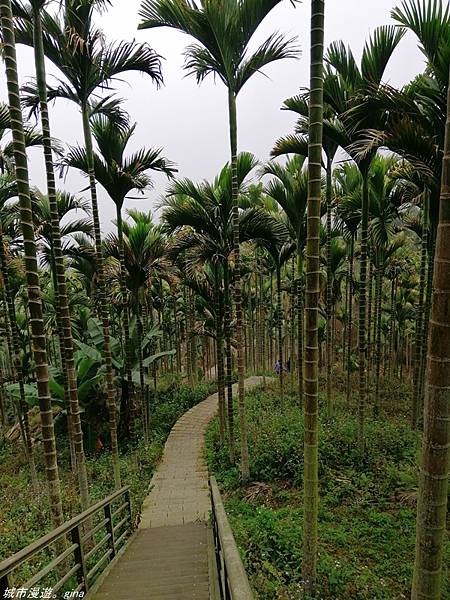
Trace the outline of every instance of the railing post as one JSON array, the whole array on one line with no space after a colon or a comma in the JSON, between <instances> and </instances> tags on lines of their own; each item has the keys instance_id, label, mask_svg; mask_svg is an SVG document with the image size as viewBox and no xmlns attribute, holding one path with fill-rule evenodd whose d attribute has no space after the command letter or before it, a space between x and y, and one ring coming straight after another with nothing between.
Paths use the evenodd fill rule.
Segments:
<instances>
[{"instance_id":1,"label":"railing post","mask_svg":"<svg viewBox=\"0 0 450 600\"><path fill-rule=\"evenodd\" d=\"M6 598L6 594L5 593L7 589L11 587L9 579L9 575L8 573L6 574L0 578L0 598Z\"/></svg>"},{"instance_id":2,"label":"railing post","mask_svg":"<svg viewBox=\"0 0 450 600\"><path fill-rule=\"evenodd\" d=\"M128 509L130 525L130 532L132 529L132 508L130 491L128 488L125 493L125 497L128 504Z\"/></svg>"},{"instance_id":3,"label":"railing post","mask_svg":"<svg viewBox=\"0 0 450 600\"><path fill-rule=\"evenodd\" d=\"M104 513L107 520L106 527L107 532L110 534L111 547L112 551L111 560L116 554L116 548L114 530L113 520L112 515L111 505L109 502L104 508Z\"/></svg>"},{"instance_id":4,"label":"railing post","mask_svg":"<svg viewBox=\"0 0 450 600\"><path fill-rule=\"evenodd\" d=\"M81 567L77 572L77 579L79 583L82 587L81 588L82 591L87 592L89 587L86 564L84 555L84 551L82 539L82 535L81 524L79 524L71 530L71 534L72 542L77 546L74 550L74 555L76 563L80 563Z\"/></svg>"}]
</instances>

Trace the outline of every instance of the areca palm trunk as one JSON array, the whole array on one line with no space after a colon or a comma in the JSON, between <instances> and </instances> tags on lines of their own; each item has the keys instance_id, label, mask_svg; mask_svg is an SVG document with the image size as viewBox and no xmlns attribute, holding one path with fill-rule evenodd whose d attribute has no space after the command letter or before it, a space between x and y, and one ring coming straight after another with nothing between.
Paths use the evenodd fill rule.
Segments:
<instances>
[{"instance_id":1,"label":"areca palm trunk","mask_svg":"<svg viewBox=\"0 0 450 600\"><path fill-rule=\"evenodd\" d=\"M318 532L318 373L319 349L318 321L320 286L320 212L321 206L323 111L323 62L324 40L324 18L325 4L324 0L311 0L311 51L308 161L308 198L307 221L305 332L306 339L305 350L305 389L304 428L304 508L302 576L307 593L313 594L316 585Z\"/></svg>"},{"instance_id":2,"label":"areca palm trunk","mask_svg":"<svg viewBox=\"0 0 450 600\"><path fill-rule=\"evenodd\" d=\"M378 415L380 403L380 383L381 373L382 351L381 331L382 301L382 286L383 270L379 266L376 271L376 341L375 339L376 347L376 351L375 358L376 362L375 367L375 396L374 409L375 415Z\"/></svg>"},{"instance_id":3,"label":"areca palm trunk","mask_svg":"<svg viewBox=\"0 0 450 600\"><path fill-rule=\"evenodd\" d=\"M433 291L434 263L436 244L436 228L432 226L430 234L428 258L427 278L424 308L423 330L422 334L423 338L422 343L422 355L420 364L419 379L418 383L419 391L419 414L421 414L423 410L425 380L426 358L425 348L426 349L428 342L429 334L430 316Z\"/></svg>"},{"instance_id":4,"label":"areca palm trunk","mask_svg":"<svg viewBox=\"0 0 450 600\"><path fill-rule=\"evenodd\" d=\"M77 379L74 357L74 350L63 255L62 251L56 188L53 164L52 147L47 98L47 90L45 64L40 9L34 5L33 15L34 52L37 84L40 103L40 108L47 187L51 218L52 246L56 280L55 292L57 300L60 327L62 336L61 343L61 352L62 364L67 383L67 392L69 403L70 417L68 430L73 442L81 504L82 510L86 510L90 503L87 472L85 458L78 392Z\"/></svg>"},{"instance_id":5,"label":"areca palm trunk","mask_svg":"<svg viewBox=\"0 0 450 600\"><path fill-rule=\"evenodd\" d=\"M359 340L359 391L358 414L358 446L361 453L364 451L364 429L365 413L367 401L367 334L366 323L367 279L368 253L368 232L369 210L369 180L368 173L366 170L363 175L362 209L361 228L360 274L359 305L359 330L358 334Z\"/></svg>"},{"instance_id":6,"label":"areca palm trunk","mask_svg":"<svg viewBox=\"0 0 450 600\"><path fill-rule=\"evenodd\" d=\"M25 253L25 263L28 298L28 303L31 319L32 338L41 420L45 467L48 484L50 507L53 527L58 527L64 520L62 508L60 483L57 459L52 407L49 386L49 379L40 287L29 186L28 168L24 137L18 78L14 31L10 0L0 0L0 16L3 39L3 51L6 68L6 75L12 133L14 148L16 178L20 210L20 217Z\"/></svg>"},{"instance_id":7,"label":"areca palm trunk","mask_svg":"<svg viewBox=\"0 0 450 600\"><path fill-rule=\"evenodd\" d=\"M224 295L225 305L224 313L225 331L226 375L227 399L227 415L230 461L234 465L235 457L234 426L234 410L233 399L232 376L232 354L231 331L231 297L229 289L229 269L227 261L225 261L224 268L224 285L225 291Z\"/></svg>"},{"instance_id":8,"label":"areca palm trunk","mask_svg":"<svg viewBox=\"0 0 450 600\"><path fill-rule=\"evenodd\" d=\"M297 368L298 398L299 406L303 406L304 386L304 314L304 308L302 282L303 272L303 263L299 240L297 243L297 296L296 300L297 304L296 308L297 310Z\"/></svg>"},{"instance_id":9,"label":"areca palm trunk","mask_svg":"<svg viewBox=\"0 0 450 600\"><path fill-rule=\"evenodd\" d=\"M244 383L245 373L243 339L243 325L241 281L239 219L238 204L237 141L237 123L236 96L233 90L229 88L229 117L232 184L232 213L233 235L234 275L234 294L235 304L238 383L238 400L240 424L241 476L243 483L247 482L250 476L248 446L248 440Z\"/></svg>"},{"instance_id":10,"label":"areca palm trunk","mask_svg":"<svg viewBox=\"0 0 450 600\"><path fill-rule=\"evenodd\" d=\"M216 353L217 361L218 383L218 396L219 418L219 424L220 440L223 445L225 438L225 392L224 369L223 344L223 298L221 298L220 287L218 280L218 270L216 266L215 271L216 287L215 291L216 317Z\"/></svg>"},{"instance_id":11,"label":"areca palm trunk","mask_svg":"<svg viewBox=\"0 0 450 600\"><path fill-rule=\"evenodd\" d=\"M282 328L282 314L281 291L281 268L279 262L277 262L276 269L276 275L277 287L276 291L277 299L277 332L278 354L278 359L280 362L280 372L279 376L280 386L280 394L283 398L284 388L284 374L283 351Z\"/></svg>"},{"instance_id":12,"label":"areca palm trunk","mask_svg":"<svg viewBox=\"0 0 450 600\"><path fill-rule=\"evenodd\" d=\"M30 471L32 486L34 491L37 491L38 483L36 468L28 415L28 408L25 395L22 362L20 354L19 339L19 333L17 329L16 316L13 297L9 279L9 275L6 260L4 243L1 222L0 223L0 267L3 279L3 284L7 307L8 317L5 313L5 326L10 340L12 355L12 367L13 379L18 383L19 389L18 419Z\"/></svg>"},{"instance_id":13,"label":"areca palm trunk","mask_svg":"<svg viewBox=\"0 0 450 600\"><path fill-rule=\"evenodd\" d=\"M122 301L122 310L121 314L122 318L124 346L124 362L127 385L127 396L130 424L130 433L133 444L136 440L135 417L135 398L134 387L132 377L132 353L130 336L129 317L129 308L127 299L128 295L125 280L125 261L123 237L123 229L121 204L116 202L117 235L119 256L119 282Z\"/></svg>"},{"instance_id":14,"label":"areca palm trunk","mask_svg":"<svg viewBox=\"0 0 450 600\"><path fill-rule=\"evenodd\" d=\"M450 87L449 85L446 130L445 136L439 223L437 232L436 253L434 264L433 295L430 324L430 338L428 347L424 429L417 515L416 550L413 582L411 600L440 600L442 595L443 555L446 525L448 494L448 475L450 463L450 329L449 325L450 303L450 245L448 241L448 233L450 229Z\"/></svg>"},{"instance_id":15,"label":"areca palm trunk","mask_svg":"<svg viewBox=\"0 0 450 600\"><path fill-rule=\"evenodd\" d=\"M89 107L86 102L81 106L82 113L84 138L86 149L86 154L89 166L89 180L91 196L96 252L97 287L104 341L104 352L106 369L107 401L111 442L112 463L115 483L116 488L120 488L121 484L120 468L117 433L116 398L110 337L110 322L106 300L104 265L96 184L94 166L93 143L89 120Z\"/></svg>"},{"instance_id":16,"label":"areca palm trunk","mask_svg":"<svg viewBox=\"0 0 450 600\"><path fill-rule=\"evenodd\" d=\"M138 306L136 320L137 346L139 373L139 377L140 387L139 394L141 406L142 420L144 443L147 448L149 441L149 420L147 398L147 391L145 383L145 375L143 363L142 347L143 339L143 331L144 331L142 323L141 316L144 312L140 310L139 303Z\"/></svg>"},{"instance_id":17,"label":"areca palm trunk","mask_svg":"<svg viewBox=\"0 0 450 600\"><path fill-rule=\"evenodd\" d=\"M327 284L326 293L326 356L326 362L327 382L326 395L327 413L330 417L333 412L331 393L332 359L332 328L331 324L332 318L332 276L331 253L331 238L332 216L331 210L332 192L332 160L327 156L326 181L326 208L327 212L326 229Z\"/></svg>"},{"instance_id":18,"label":"areca palm trunk","mask_svg":"<svg viewBox=\"0 0 450 600\"><path fill-rule=\"evenodd\" d=\"M428 201L428 194L425 190L424 198L422 228L421 260L420 265L419 295L415 323L414 365L413 378L413 398L411 418L411 423L413 428L417 427L419 417L420 395L420 379L421 367L423 359L423 316L427 262L428 230L428 214L429 210Z\"/></svg>"},{"instance_id":19,"label":"areca palm trunk","mask_svg":"<svg viewBox=\"0 0 450 600\"><path fill-rule=\"evenodd\" d=\"M347 352L347 376L346 397L347 407L350 403L351 381L351 361L352 339L353 302L353 277L354 255L354 250L355 236L353 232L351 234L351 242L348 274L349 284L349 295L348 318L348 329Z\"/></svg>"}]
</instances>

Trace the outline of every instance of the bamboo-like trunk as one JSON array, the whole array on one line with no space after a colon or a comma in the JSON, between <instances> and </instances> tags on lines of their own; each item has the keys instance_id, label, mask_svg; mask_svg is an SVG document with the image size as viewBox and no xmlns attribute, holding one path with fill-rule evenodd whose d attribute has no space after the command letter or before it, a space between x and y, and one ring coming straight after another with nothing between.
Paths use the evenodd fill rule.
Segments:
<instances>
[{"instance_id":1,"label":"bamboo-like trunk","mask_svg":"<svg viewBox=\"0 0 450 600\"><path fill-rule=\"evenodd\" d=\"M110 321L106 298L106 287L104 269L104 263L99 214L93 155L93 143L89 120L89 107L86 101L81 108L82 112L83 128L86 153L89 165L89 179L92 207L96 253L97 287L100 313L101 317L104 343L104 353L106 368L107 400L109 419L109 425L111 440L112 462L115 484L116 488L121 488L120 468L117 433L116 397L110 337Z\"/></svg>"},{"instance_id":2,"label":"bamboo-like trunk","mask_svg":"<svg viewBox=\"0 0 450 600\"><path fill-rule=\"evenodd\" d=\"M38 487L38 481L34 457L34 451L29 424L28 411L26 400L24 385L24 379L19 342L19 334L17 326L14 300L9 280L9 274L6 259L1 220L0 223L0 268L3 279L3 286L6 300L8 315L5 314L5 327L8 332L7 336L10 340L12 355L12 360L11 364L12 370L13 380L18 383L19 389L18 418L24 446L25 452L29 466L33 491L37 493Z\"/></svg>"},{"instance_id":3,"label":"bamboo-like trunk","mask_svg":"<svg viewBox=\"0 0 450 600\"><path fill-rule=\"evenodd\" d=\"M303 289L303 268L302 251L300 247L300 243L298 240L297 247L297 279L296 283L297 287L297 308L297 372L298 394L298 403L301 408L303 406L304 394L304 312Z\"/></svg>"},{"instance_id":4,"label":"bamboo-like trunk","mask_svg":"<svg viewBox=\"0 0 450 600\"><path fill-rule=\"evenodd\" d=\"M424 430L418 500L415 562L411 600L438 600L442 599L443 556L446 525L448 494L448 476L450 464L450 328L449 324L450 310L450 246L449 242L450 220L450 87L449 85L440 206L440 213L436 244L436 253L434 264L433 294L430 325L430 336L428 348Z\"/></svg>"},{"instance_id":5,"label":"bamboo-like trunk","mask_svg":"<svg viewBox=\"0 0 450 600\"><path fill-rule=\"evenodd\" d=\"M279 264L277 261L276 270L276 279L277 285L276 289L277 301L277 333L278 355L278 359L280 363L280 372L279 377L280 391L280 395L282 399L284 392L284 370L282 334L282 315L281 292L281 269Z\"/></svg>"},{"instance_id":6,"label":"bamboo-like trunk","mask_svg":"<svg viewBox=\"0 0 450 600\"><path fill-rule=\"evenodd\" d=\"M364 450L364 432L365 414L367 402L367 330L366 323L367 279L368 253L368 232L369 210L369 177L367 171L363 175L362 207L361 230L360 271L359 308L359 330L358 334L359 364L359 389L358 412L358 445L361 455Z\"/></svg>"},{"instance_id":7,"label":"bamboo-like trunk","mask_svg":"<svg viewBox=\"0 0 450 600\"><path fill-rule=\"evenodd\" d=\"M10 0L0 0L0 16L3 39L3 48L14 150L16 178L20 210L20 219L24 243L26 276L29 308L31 317L32 338L41 420L45 467L48 485L52 526L57 527L63 523L60 482L58 469L49 379L40 285L30 195L28 169L24 137L17 67L13 20Z\"/></svg>"},{"instance_id":8,"label":"bamboo-like trunk","mask_svg":"<svg viewBox=\"0 0 450 600\"><path fill-rule=\"evenodd\" d=\"M375 385L374 413L378 416L380 404L380 389L381 367L382 352L381 331L381 326L382 322L381 318L382 314L382 283L383 273L382 268L378 267L376 271L376 352Z\"/></svg>"},{"instance_id":9,"label":"bamboo-like trunk","mask_svg":"<svg viewBox=\"0 0 450 600\"><path fill-rule=\"evenodd\" d=\"M327 156L326 173L326 208L327 212L326 225L326 249L327 271L326 304L326 379L327 383L326 388L326 397L327 415L330 416L333 414L333 410L331 389L332 383L332 350L333 346L332 341L332 325L331 321L332 305L332 276L331 253L331 248L332 208L331 204L332 198L332 160L330 156Z\"/></svg>"},{"instance_id":10,"label":"bamboo-like trunk","mask_svg":"<svg viewBox=\"0 0 450 600\"><path fill-rule=\"evenodd\" d=\"M223 444L225 440L225 392L224 369L223 334L223 298L221 292L219 281L218 270L216 265L215 270L216 285L215 289L216 337L216 350L218 374L218 395L219 417L219 431L221 444Z\"/></svg>"},{"instance_id":11,"label":"bamboo-like trunk","mask_svg":"<svg viewBox=\"0 0 450 600\"><path fill-rule=\"evenodd\" d=\"M130 324L128 294L125 281L125 274L126 270L124 248L123 233L122 210L122 202L115 201L116 207L117 235L119 258L119 282L121 297L121 319L123 330L123 345L124 369L126 377L126 388L127 406L129 413L127 417L130 423L130 435L132 443L136 443L136 404L135 391L132 376L132 352L130 334Z\"/></svg>"},{"instance_id":12,"label":"bamboo-like trunk","mask_svg":"<svg viewBox=\"0 0 450 600\"><path fill-rule=\"evenodd\" d=\"M225 334L226 373L227 403L227 412L228 434L230 462L234 465L235 459L234 423L233 387L232 389L232 354L231 331L231 316L232 312L231 307L231 296L229 288L229 270L227 261L225 261L224 268L224 296L225 304L224 312Z\"/></svg>"},{"instance_id":13,"label":"bamboo-like trunk","mask_svg":"<svg viewBox=\"0 0 450 600\"><path fill-rule=\"evenodd\" d=\"M55 281L55 293L57 300L60 329L62 336L60 340L61 349L62 367L66 377L70 416L68 420L68 430L73 442L80 497L82 510L86 510L90 504L90 500L81 421L81 413L78 398L78 387L74 356L74 349L67 288L61 240L59 217L53 162L51 133L47 99L47 89L41 17L39 8L34 8L33 15L34 49L36 75L39 97L47 187L51 218L52 244L52 250L54 259Z\"/></svg>"},{"instance_id":14,"label":"bamboo-like trunk","mask_svg":"<svg viewBox=\"0 0 450 600\"><path fill-rule=\"evenodd\" d=\"M428 200L429 198L427 190L424 194L424 203L422 211L423 218L422 221L422 238L420 268L419 293L415 324L414 360L413 383L413 397L411 417L411 423L414 430L417 426L419 417L420 393L420 376L424 350L423 347L423 317L425 290L427 262L428 230L428 217L429 209Z\"/></svg>"},{"instance_id":15,"label":"bamboo-like trunk","mask_svg":"<svg viewBox=\"0 0 450 600\"><path fill-rule=\"evenodd\" d=\"M240 426L240 438L241 460L240 468L242 481L247 482L250 476L248 448L248 440L244 382L245 372L243 338L243 317L242 308L240 242L238 202L237 144L237 123L236 96L233 90L229 88L229 115L232 185L232 206L234 274L234 295L235 305L238 383L238 399Z\"/></svg>"},{"instance_id":16,"label":"bamboo-like trunk","mask_svg":"<svg viewBox=\"0 0 450 600\"><path fill-rule=\"evenodd\" d=\"M349 295L348 318L348 334L347 357L347 374L346 397L347 406L350 406L351 383L351 364L352 336L353 304L353 275L354 253L355 234L352 231L351 237L351 241L349 265L348 277L349 281Z\"/></svg>"},{"instance_id":17,"label":"bamboo-like trunk","mask_svg":"<svg viewBox=\"0 0 450 600\"><path fill-rule=\"evenodd\" d=\"M311 0L311 57L308 154L308 172L309 178L308 191L306 265L305 348L304 466L304 509L302 574L306 591L313 595L316 587L318 536L318 437L318 370L319 350L318 321L320 286L320 225L322 168L323 102L323 62L324 40L324 18L325 4L324 0Z\"/></svg>"}]
</instances>

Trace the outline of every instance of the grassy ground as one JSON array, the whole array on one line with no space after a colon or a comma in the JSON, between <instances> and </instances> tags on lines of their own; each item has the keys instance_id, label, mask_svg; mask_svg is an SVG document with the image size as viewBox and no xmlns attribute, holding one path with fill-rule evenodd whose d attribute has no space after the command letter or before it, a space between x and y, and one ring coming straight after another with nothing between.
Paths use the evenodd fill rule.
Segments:
<instances>
[{"instance_id":1,"label":"grassy ground","mask_svg":"<svg viewBox=\"0 0 450 600\"><path fill-rule=\"evenodd\" d=\"M417 460L420 444L419 435L411 430L404 417L384 414L378 419L368 418L366 424L366 451L361 457L356 444L357 426L356 417L339 408L334 419L320 418L320 483L318 589L317 599L328 600L397 600L408 598L414 557L415 529L415 509L417 490ZM253 390L247 396L249 440L252 483L244 488L240 486L238 469L229 464L226 449L219 448L217 420L211 424L207 436L207 455L210 468L217 477L224 491L227 511L253 587L259 600L297 600L302 597L301 578L302 545L303 417L292 396L287 395L281 401L277 390L273 386L265 391ZM448 544L445 564L450 564L450 544ZM443 598L450 598L450 587L446 588ZM389 413L395 412L391 404ZM340 396L335 400L344 402Z\"/></svg>"},{"instance_id":2,"label":"grassy ground","mask_svg":"<svg viewBox=\"0 0 450 600\"><path fill-rule=\"evenodd\" d=\"M42 488L38 494L33 494L27 466L21 446L8 444L4 444L0 449L0 561L21 549L51 530L42 459L39 446L36 450L36 459ZM160 393L157 404L153 407L151 421L151 440L147 449L142 443L133 451L122 450L120 459L121 463L122 483L131 487L132 502L135 522L139 519L140 512L154 469L160 458L166 438L176 420L189 408L207 397L211 391L209 385L203 384L192 390L187 387L179 388L169 387ZM88 457L87 464L91 498L93 502L100 500L113 491L113 479L109 452L104 451L97 456ZM76 479L69 469L68 461L67 440L62 436L58 441L60 473L64 514L68 518L80 512L80 507Z\"/></svg>"}]
</instances>

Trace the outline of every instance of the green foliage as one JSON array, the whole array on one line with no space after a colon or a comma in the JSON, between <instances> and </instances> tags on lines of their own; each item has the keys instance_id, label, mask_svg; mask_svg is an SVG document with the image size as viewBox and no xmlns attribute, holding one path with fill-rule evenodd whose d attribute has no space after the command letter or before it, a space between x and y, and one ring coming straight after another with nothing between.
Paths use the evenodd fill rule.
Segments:
<instances>
[{"instance_id":1,"label":"green foliage","mask_svg":"<svg viewBox=\"0 0 450 600\"><path fill-rule=\"evenodd\" d=\"M0 561L21 549L51 530L50 513L46 491L43 482L38 494L33 496L25 455L15 446L6 443L0 446L0 460L2 467L0 474ZM135 450L128 450L120 455L122 479L123 485L130 485L131 490L134 521L138 522L143 500L148 492L148 487L154 470L162 454L165 441L173 425L184 412L207 397L211 391L210 386L204 383L192 389L187 387L177 387L176 382L172 382L166 390L159 392L157 400L152 406L150 440L146 449L142 441ZM68 444L66 436L62 434L58 441L60 473L62 488L62 497L64 514L67 519L81 511L80 500L75 481L69 467ZM111 475L111 460L109 452L102 452L87 460L88 477L92 502L99 501L114 490L114 482ZM39 446L35 452L39 477L43 481L43 467L42 456Z\"/></svg>"},{"instance_id":2,"label":"green foliage","mask_svg":"<svg viewBox=\"0 0 450 600\"><path fill-rule=\"evenodd\" d=\"M320 445L319 462L320 489L319 528L318 597L324 600L390 600L408 597L414 556L415 530L415 507L417 491L417 455L420 438L403 419L384 415L378 419L367 419L365 455L361 458L357 445L357 423L355 417L339 412L334 419L321 418L319 434ZM219 447L217 422L212 423L207 433L207 457L210 468L216 475L226 493L226 508L254 588L260 600L303 598L301 584L302 540L303 415L296 405L294 396L286 395L282 401L273 388L265 392L256 388L247 395L250 462L252 482L245 490L240 485L238 468L229 464L227 450ZM450 557L449 543L446 557Z\"/></svg>"}]
</instances>

